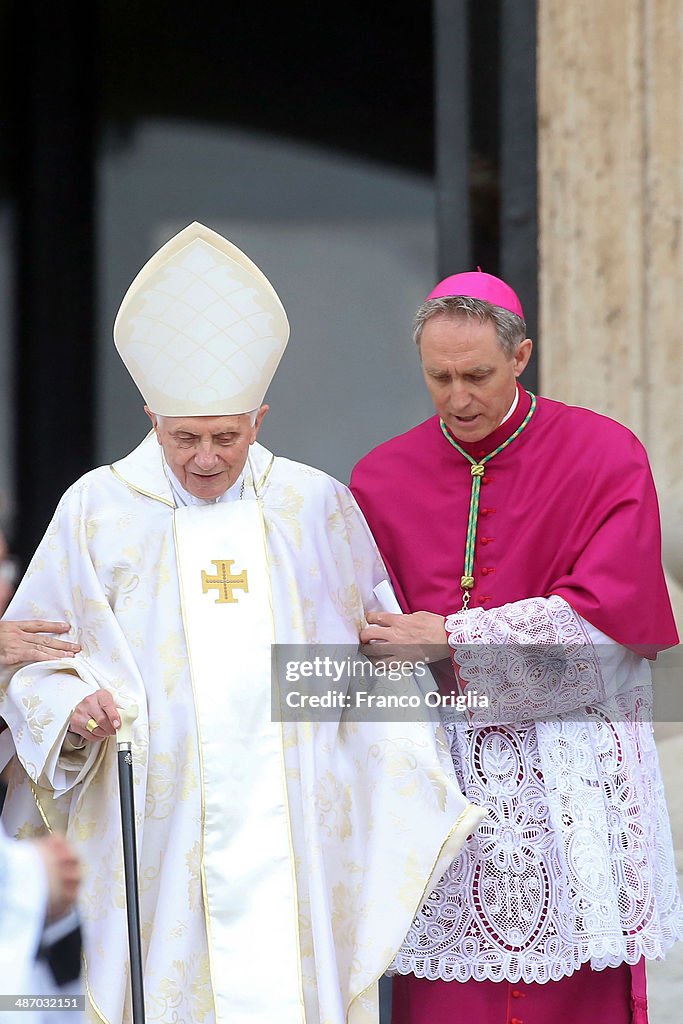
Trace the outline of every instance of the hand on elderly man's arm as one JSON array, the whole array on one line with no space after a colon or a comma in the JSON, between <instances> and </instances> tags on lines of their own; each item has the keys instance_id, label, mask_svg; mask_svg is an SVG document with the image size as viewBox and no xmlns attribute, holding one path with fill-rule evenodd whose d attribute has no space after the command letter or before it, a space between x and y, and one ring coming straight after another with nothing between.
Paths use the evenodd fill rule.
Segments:
<instances>
[{"instance_id":1,"label":"hand on elderly man's arm","mask_svg":"<svg viewBox=\"0 0 683 1024\"><path fill-rule=\"evenodd\" d=\"M80 645L59 639L52 634L62 634L69 631L69 623L40 620L29 620L27 621L0 621L0 666L9 666L63 658L71 658L81 650Z\"/></svg>"},{"instance_id":2,"label":"hand on elderly man's arm","mask_svg":"<svg viewBox=\"0 0 683 1024\"><path fill-rule=\"evenodd\" d=\"M422 611L409 614L398 614L380 611L367 613L368 625L360 632L361 650L365 656L375 659L391 657L399 657L416 662L422 660L432 662L451 657L446 637L444 617L430 612Z\"/></svg>"}]
</instances>

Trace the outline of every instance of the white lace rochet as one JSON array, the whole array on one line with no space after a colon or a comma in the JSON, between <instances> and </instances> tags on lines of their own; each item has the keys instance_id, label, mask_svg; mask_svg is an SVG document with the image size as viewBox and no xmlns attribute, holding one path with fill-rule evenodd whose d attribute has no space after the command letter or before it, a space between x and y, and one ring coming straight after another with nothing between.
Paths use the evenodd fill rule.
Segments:
<instances>
[{"instance_id":1,"label":"white lace rochet","mask_svg":"<svg viewBox=\"0 0 683 1024\"><path fill-rule=\"evenodd\" d=\"M448 617L446 627L461 685L489 698L489 709L475 712L472 721L446 724L456 771L467 798L488 809L488 816L423 905L391 969L432 979L542 982L568 975L589 961L594 970L661 956L676 939L683 938L683 908L678 889L671 833L651 724L652 692L649 664L584 621L560 597L530 599L491 610L475 609Z\"/></svg>"}]
</instances>

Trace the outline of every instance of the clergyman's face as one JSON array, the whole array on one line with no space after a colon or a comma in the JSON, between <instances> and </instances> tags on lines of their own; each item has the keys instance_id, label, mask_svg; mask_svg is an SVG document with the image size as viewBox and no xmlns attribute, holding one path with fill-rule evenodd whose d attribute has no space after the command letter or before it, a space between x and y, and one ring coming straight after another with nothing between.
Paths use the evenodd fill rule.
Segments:
<instances>
[{"instance_id":1,"label":"clergyman's face","mask_svg":"<svg viewBox=\"0 0 683 1024\"><path fill-rule=\"evenodd\" d=\"M528 363L532 347L531 339L524 339L513 356L507 355L498 341L493 323L464 318L435 315L424 324L420 341L420 351L423 373L437 413L446 424L454 436L466 442L476 442L486 437L498 427L510 408L514 398L517 378Z\"/></svg>"},{"instance_id":2,"label":"clergyman's face","mask_svg":"<svg viewBox=\"0 0 683 1024\"><path fill-rule=\"evenodd\" d=\"M255 441L262 421L268 410L268 405L262 405L252 425L250 413L229 416L159 417L144 407L153 424L158 441L162 448L167 463L181 485L193 496L208 500L216 499L228 490L238 478L245 464L250 446Z\"/></svg>"}]
</instances>

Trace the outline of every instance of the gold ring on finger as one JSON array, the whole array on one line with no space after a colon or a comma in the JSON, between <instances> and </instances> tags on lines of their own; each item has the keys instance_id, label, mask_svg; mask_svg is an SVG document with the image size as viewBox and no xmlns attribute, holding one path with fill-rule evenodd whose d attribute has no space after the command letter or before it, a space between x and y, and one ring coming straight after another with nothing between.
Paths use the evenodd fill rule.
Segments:
<instances>
[{"instance_id":1,"label":"gold ring on finger","mask_svg":"<svg viewBox=\"0 0 683 1024\"><path fill-rule=\"evenodd\" d=\"M86 728L91 734L98 728L98 724L96 720L90 717L86 724Z\"/></svg>"}]
</instances>

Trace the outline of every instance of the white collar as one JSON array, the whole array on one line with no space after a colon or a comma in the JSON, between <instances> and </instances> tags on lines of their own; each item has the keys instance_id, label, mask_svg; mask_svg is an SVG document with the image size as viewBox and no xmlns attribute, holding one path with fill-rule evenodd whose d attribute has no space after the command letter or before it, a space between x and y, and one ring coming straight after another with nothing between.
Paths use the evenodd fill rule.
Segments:
<instances>
[{"instance_id":1,"label":"white collar","mask_svg":"<svg viewBox=\"0 0 683 1024\"><path fill-rule=\"evenodd\" d=\"M131 453L111 465L111 470L118 479L139 493L175 508L175 498L171 490L169 477L165 471L165 461L154 431L150 430L146 437ZM267 488L270 475L275 463L275 456L256 441L250 448L246 464L243 471L245 482L245 498L262 496Z\"/></svg>"},{"instance_id":2,"label":"white collar","mask_svg":"<svg viewBox=\"0 0 683 1024\"><path fill-rule=\"evenodd\" d=\"M164 469L177 507L184 507L192 505L209 505L229 501L239 500L242 496L244 479L244 469L240 474L237 480L227 491L215 498L209 499L202 499L188 492L180 483L164 458Z\"/></svg>"},{"instance_id":3,"label":"white collar","mask_svg":"<svg viewBox=\"0 0 683 1024\"><path fill-rule=\"evenodd\" d=\"M502 426L513 414L518 404L519 398L519 390L517 387L515 391L515 396L511 406L507 413L498 426Z\"/></svg>"}]
</instances>

